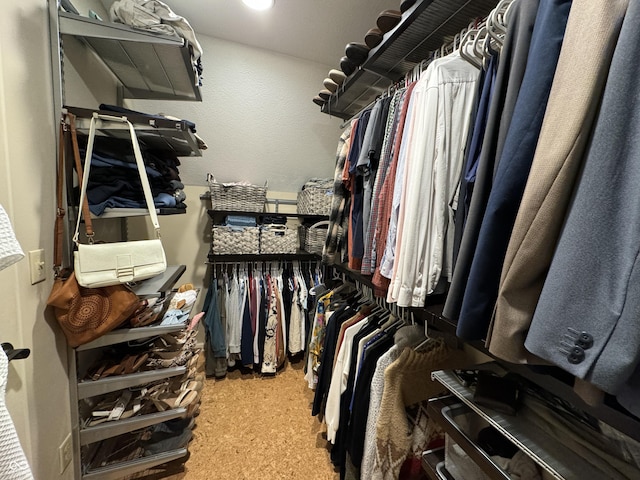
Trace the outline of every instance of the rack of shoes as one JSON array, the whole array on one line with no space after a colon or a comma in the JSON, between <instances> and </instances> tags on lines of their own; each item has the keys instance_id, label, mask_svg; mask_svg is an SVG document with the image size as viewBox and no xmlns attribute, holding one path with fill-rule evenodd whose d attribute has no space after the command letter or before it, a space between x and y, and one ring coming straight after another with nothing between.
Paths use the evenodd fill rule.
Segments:
<instances>
[{"instance_id":1,"label":"rack of shoes","mask_svg":"<svg viewBox=\"0 0 640 480\"><path fill-rule=\"evenodd\" d=\"M77 469L83 479L117 479L170 462L184 462L188 456L188 445L199 408L201 394L204 383L204 355L196 341L199 322L189 320L199 292L190 284L184 284L177 288L165 284L167 291L142 299L138 310L124 327L115 330L93 342L71 350L69 362L77 376L76 388L72 394L72 404L78 406L74 416L74 446L79 453L76 457Z\"/></svg>"}]
</instances>

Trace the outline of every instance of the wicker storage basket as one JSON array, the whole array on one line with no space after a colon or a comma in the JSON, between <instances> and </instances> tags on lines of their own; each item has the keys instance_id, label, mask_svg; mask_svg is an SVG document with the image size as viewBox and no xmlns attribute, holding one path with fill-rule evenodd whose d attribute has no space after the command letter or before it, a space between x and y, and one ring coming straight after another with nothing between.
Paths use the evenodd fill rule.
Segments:
<instances>
[{"instance_id":1,"label":"wicker storage basket","mask_svg":"<svg viewBox=\"0 0 640 480\"><path fill-rule=\"evenodd\" d=\"M307 252L320 255L322 253L326 238L329 224L329 221L322 221L310 226L302 225L300 227L300 243L301 249Z\"/></svg>"},{"instance_id":2,"label":"wicker storage basket","mask_svg":"<svg viewBox=\"0 0 640 480\"><path fill-rule=\"evenodd\" d=\"M258 227L244 227L240 229L233 229L227 226L215 225L212 228L212 249L211 253L214 255L235 254L260 254L259 246L260 230Z\"/></svg>"},{"instance_id":3,"label":"wicker storage basket","mask_svg":"<svg viewBox=\"0 0 640 480\"><path fill-rule=\"evenodd\" d=\"M298 247L298 234L296 230L288 228L284 225L263 225L260 229L260 254L296 254Z\"/></svg>"},{"instance_id":4,"label":"wicker storage basket","mask_svg":"<svg viewBox=\"0 0 640 480\"><path fill-rule=\"evenodd\" d=\"M267 185L261 186L246 184L225 184L216 182L215 178L209 174L207 178L211 196L211 204L213 210L239 211L254 212L263 212L266 200Z\"/></svg>"},{"instance_id":5,"label":"wicker storage basket","mask_svg":"<svg viewBox=\"0 0 640 480\"><path fill-rule=\"evenodd\" d=\"M328 180L323 182L310 182L303 187L302 191L298 193L297 204L297 213L305 215L317 215L328 216L330 215L333 196L333 180Z\"/></svg>"}]
</instances>

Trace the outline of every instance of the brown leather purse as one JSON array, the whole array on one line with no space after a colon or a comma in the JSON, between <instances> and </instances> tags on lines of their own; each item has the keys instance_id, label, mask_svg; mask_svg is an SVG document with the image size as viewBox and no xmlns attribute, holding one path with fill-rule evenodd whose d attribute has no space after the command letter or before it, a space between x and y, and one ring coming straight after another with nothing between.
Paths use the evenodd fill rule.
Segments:
<instances>
[{"instance_id":1,"label":"brown leather purse","mask_svg":"<svg viewBox=\"0 0 640 480\"><path fill-rule=\"evenodd\" d=\"M139 298L124 285L119 285L97 288L85 288L79 285L72 270L62 270L62 251L65 211L63 207L63 186L65 147L66 139L70 136L78 177L83 178L75 124L75 116L67 113L68 126L65 119L61 119L57 176L57 213L54 231L54 262L55 280L47 302L48 306L52 307L57 321L66 337L69 346L76 347L89 342L101 336L119 326L127 320L139 305ZM86 197L82 206L87 234L92 234L92 225Z\"/></svg>"}]
</instances>

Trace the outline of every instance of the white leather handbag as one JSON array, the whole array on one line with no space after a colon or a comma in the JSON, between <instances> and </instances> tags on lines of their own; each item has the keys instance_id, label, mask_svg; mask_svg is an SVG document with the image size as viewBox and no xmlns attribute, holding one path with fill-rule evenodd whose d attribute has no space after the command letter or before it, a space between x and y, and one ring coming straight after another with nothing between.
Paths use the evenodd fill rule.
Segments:
<instances>
[{"instance_id":1,"label":"white leather handbag","mask_svg":"<svg viewBox=\"0 0 640 480\"><path fill-rule=\"evenodd\" d=\"M94 113L91 120L81 185L80 206L84 201L88 182L97 123L102 122L119 122L128 124L137 167L139 173L150 218L155 230L156 239L95 244L92 233L88 238L88 244L80 244L79 239L79 231L82 214L79 212L73 240L78 249L74 252L74 270L77 281L83 287L94 288L144 280L163 273L167 268L165 253L160 238L160 228L146 171L137 137L133 125L124 117L111 116Z\"/></svg>"}]
</instances>

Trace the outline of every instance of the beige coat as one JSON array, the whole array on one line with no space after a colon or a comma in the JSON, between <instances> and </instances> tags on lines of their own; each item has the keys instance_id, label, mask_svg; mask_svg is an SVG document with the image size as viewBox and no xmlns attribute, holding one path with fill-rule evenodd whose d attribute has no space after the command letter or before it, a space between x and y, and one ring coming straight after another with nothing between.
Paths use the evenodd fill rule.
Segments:
<instances>
[{"instance_id":1,"label":"beige coat","mask_svg":"<svg viewBox=\"0 0 640 480\"><path fill-rule=\"evenodd\" d=\"M553 255L569 205L574 186L586 149L627 5L629 0L573 0L561 52L533 162L511 237L503 266L498 297L487 341L488 350L498 357L514 363L539 363L538 359L525 350L524 343Z\"/></svg>"}]
</instances>

